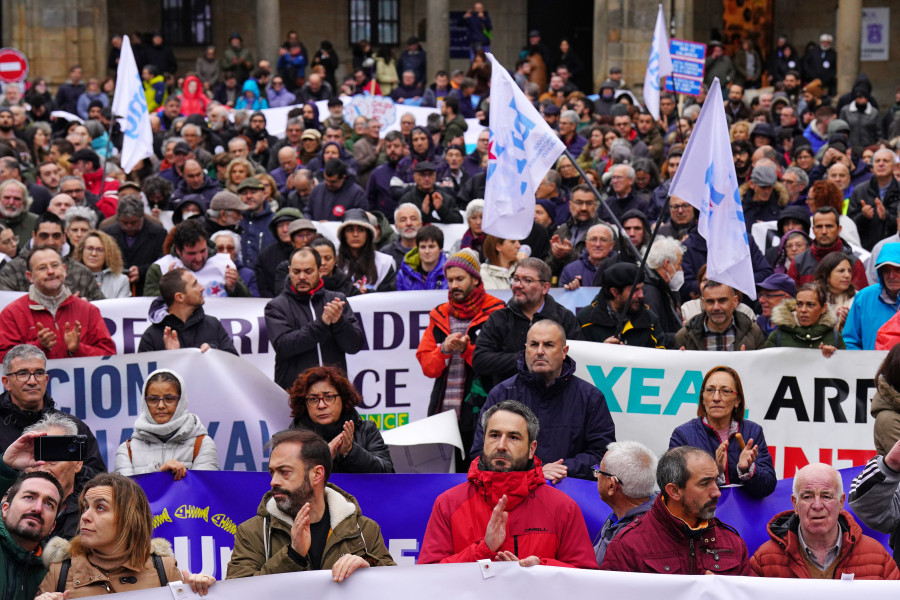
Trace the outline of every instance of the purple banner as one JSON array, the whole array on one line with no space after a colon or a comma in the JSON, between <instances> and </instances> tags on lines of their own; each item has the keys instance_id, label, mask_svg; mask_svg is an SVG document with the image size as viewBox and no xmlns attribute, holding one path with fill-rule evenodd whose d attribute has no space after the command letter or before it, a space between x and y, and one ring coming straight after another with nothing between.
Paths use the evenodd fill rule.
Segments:
<instances>
[{"instance_id":1,"label":"purple banner","mask_svg":"<svg viewBox=\"0 0 900 600\"><path fill-rule=\"evenodd\" d=\"M154 536L166 538L173 543L180 567L221 577L230 557L236 526L256 514L261 498L269 488L269 477L266 473L190 471L184 480L175 483L167 472L138 476L136 480L146 492L154 515ZM412 565L417 557L434 499L444 491L466 479L462 474L437 475L394 474L390 475L361 475L335 474L330 481L356 498L364 514L380 524L384 540L397 564ZM778 512L791 509L791 489L793 478L778 481L776 492L762 500L750 498L738 488L724 489L716 516L740 532L751 554L768 539L766 524ZM593 540L611 510L600 500L594 482L566 479L557 487L578 502ZM841 470L845 491L850 490L850 483L860 468ZM887 535L871 531L863 525L863 531L887 545Z\"/></svg>"}]
</instances>

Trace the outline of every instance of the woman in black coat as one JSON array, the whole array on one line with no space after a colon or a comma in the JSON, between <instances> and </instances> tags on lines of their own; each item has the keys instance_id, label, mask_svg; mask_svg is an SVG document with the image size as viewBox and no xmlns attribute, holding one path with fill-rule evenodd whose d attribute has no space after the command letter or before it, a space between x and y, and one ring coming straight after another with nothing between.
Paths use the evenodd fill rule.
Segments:
<instances>
[{"instance_id":1,"label":"woman in black coat","mask_svg":"<svg viewBox=\"0 0 900 600\"><path fill-rule=\"evenodd\" d=\"M333 472L366 473L394 473L389 451L375 422L362 419L355 409L361 398L341 369L331 366L310 367L300 374L294 384L289 390L292 421L290 429L308 429L320 434L330 445L333 463Z\"/></svg>"}]
</instances>

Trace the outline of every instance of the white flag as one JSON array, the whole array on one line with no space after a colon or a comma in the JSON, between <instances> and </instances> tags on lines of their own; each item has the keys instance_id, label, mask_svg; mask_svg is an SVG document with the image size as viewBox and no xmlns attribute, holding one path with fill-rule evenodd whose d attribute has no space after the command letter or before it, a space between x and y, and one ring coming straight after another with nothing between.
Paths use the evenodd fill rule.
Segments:
<instances>
[{"instance_id":1,"label":"white flag","mask_svg":"<svg viewBox=\"0 0 900 600\"><path fill-rule=\"evenodd\" d=\"M698 231L707 241L707 277L740 290L753 299L757 298L750 253L749 242L733 160L729 135L719 81L714 79L669 190L670 196L680 198L699 209Z\"/></svg>"},{"instance_id":2,"label":"white flag","mask_svg":"<svg viewBox=\"0 0 900 600\"><path fill-rule=\"evenodd\" d=\"M646 107L655 120L659 120L660 84L660 78L671 74L673 69L671 59L663 9L660 3L650 52L643 90L643 100Z\"/></svg>"},{"instance_id":3,"label":"white flag","mask_svg":"<svg viewBox=\"0 0 900 600\"><path fill-rule=\"evenodd\" d=\"M520 240L528 236L533 226L535 199L535 191L545 175L565 149L565 145L554 131L547 124L503 66L489 53L492 67L490 115L490 140L483 221L483 231L497 237Z\"/></svg>"},{"instance_id":4,"label":"white flag","mask_svg":"<svg viewBox=\"0 0 900 600\"><path fill-rule=\"evenodd\" d=\"M153 139L147 102L128 36L126 34L123 39L117 73L116 85L111 110L116 117L124 134L121 161L122 169L128 174L142 158L153 156Z\"/></svg>"}]
</instances>

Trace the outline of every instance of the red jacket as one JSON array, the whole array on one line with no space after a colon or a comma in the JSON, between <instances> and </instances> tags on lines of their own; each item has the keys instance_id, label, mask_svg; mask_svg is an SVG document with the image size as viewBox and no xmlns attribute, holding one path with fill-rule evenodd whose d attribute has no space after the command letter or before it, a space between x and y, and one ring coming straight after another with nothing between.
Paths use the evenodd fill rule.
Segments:
<instances>
[{"instance_id":1,"label":"red jacket","mask_svg":"<svg viewBox=\"0 0 900 600\"><path fill-rule=\"evenodd\" d=\"M768 524L767 529L771 539L763 544L752 556L750 564L754 576L764 577L799 578L810 578L809 570L802 556L798 533L799 519L793 511L784 511L774 516ZM834 578L839 579L844 573L853 573L855 579L892 580L900 579L900 572L895 561L880 542L863 534L861 528L848 512L842 511L839 520L843 538Z\"/></svg>"},{"instance_id":2,"label":"red jacket","mask_svg":"<svg viewBox=\"0 0 900 600\"><path fill-rule=\"evenodd\" d=\"M0 314L0 360L15 345L26 343L37 346L44 350L48 359L65 358L70 356L64 340L65 328L67 323L74 327L76 321L80 322L82 327L80 344L77 352L71 355L75 357L115 355L116 348L99 310L89 302L75 296L70 296L64 300L57 310L55 319L47 309L25 295L7 305ZM37 331L37 323L54 331L58 339L52 349L48 350L38 342Z\"/></svg>"},{"instance_id":3,"label":"red jacket","mask_svg":"<svg viewBox=\"0 0 900 600\"><path fill-rule=\"evenodd\" d=\"M604 570L649 573L700 575L705 574L707 570L715 574L734 575L750 575L747 547L735 530L713 517L705 529L690 530L682 520L672 515L664 504L663 496L659 495L648 513L642 517L637 517L618 534L609 544L602 564L600 568Z\"/></svg>"},{"instance_id":4,"label":"red jacket","mask_svg":"<svg viewBox=\"0 0 900 600\"><path fill-rule=\"evenodd\" d=\"M429 325L424 331L417 350L416 355L425 376L436 380L427 414L432 415L442 411L443 394L451 355L441 352L441 345L451 333L449 318L450 302L439 305L430 311L429 318ZM474 374L472 367L473 354L478 334L492 312L504 307L506 303L487 293L481 305L481 310L471 321L466 333L469 337L469 345L461 355L466 363L466 389L468 389Z\"/></svg>"},{"instance_id":5,"label":"red jacket","mask_svg":"<svg viewBox=\"0 0 900 600\"><path fill-rule=\"evenodd\" d=\"M540 460L535 457L535 467L527 471L496 472L479 470L477 458L471 464L467 482L454 487L440 495L436 500L427 526L418 560L418 564L472 562L483 559L493 559L500 550L510 551L521 559L534 555L540 558L543 565L596 569L596 560L583 516L577 504L563 492L546 485ZM497 551L491 551L484 541L485 531L495 505L504 494L508 497L507 511L509 515L506 538Z\"/></svg>"}]
</instances>

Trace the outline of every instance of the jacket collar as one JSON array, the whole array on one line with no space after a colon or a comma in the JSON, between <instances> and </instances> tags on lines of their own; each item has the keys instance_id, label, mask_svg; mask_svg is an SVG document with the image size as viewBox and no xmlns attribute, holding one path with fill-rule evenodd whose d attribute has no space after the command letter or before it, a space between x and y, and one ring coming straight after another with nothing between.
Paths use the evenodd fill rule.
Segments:
<instances>
[{"instance_id":1,"label":"jacket collar","mask_svg":"<svg viewBox=\"0 0 900 600\"><path fill-rule=\"evenodd\" d=\"M330 528L334 529L343 521L356 513L359 510L354 498L333 484L327 483L324 491L325 499L328 511ZM258 514L267 514L289 528L293 525L294 519L289 515L278 508L270 490L264 497Z\"/></svg>"},{"instance_id":2,"label":"jacket collar","mask_svg":"<svg viewBox=\"0 0 900 600\"><path fill-rule=\"evenodd\" d=\"M538 486L545 484L545 480L540 459L534 456L534 467L524 471L517 471L501 472L484 470L480 468L480 458L474 459L470 466L467 477L469 482L476 487L478 493L490 507L494 507L503 495L507 495L507 511L512 511L532 494Z\"/></svg>"}]
</instances>

